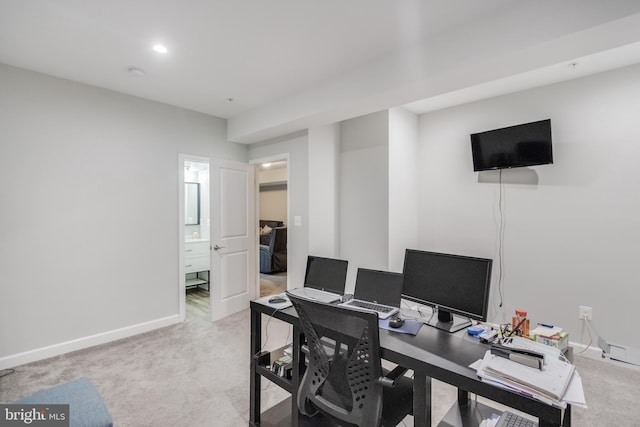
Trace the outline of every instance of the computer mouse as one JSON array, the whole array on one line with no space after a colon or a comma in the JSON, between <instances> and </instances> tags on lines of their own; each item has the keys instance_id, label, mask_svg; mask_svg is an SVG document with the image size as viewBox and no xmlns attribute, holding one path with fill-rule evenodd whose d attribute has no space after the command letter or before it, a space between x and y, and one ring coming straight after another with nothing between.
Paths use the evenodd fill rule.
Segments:
<instances>
[{"instance_id":1,"label":"computer mouse","mask_svg":"<svg viewBox=\"0 0 640 427\"><path fill-rule=\"evenodd\" d=\"M404 323L404 319L401 318L397 316L393 317L389 320L389 326L393 328L397 328L401 327Z\"/></svg>"},{"instance_id":2,"label":"computer mouse","mask_svg":"<svg viewBox=\"0 0 640 427\"><path fill-rule=\"evenodd\" d=\"M287 301L287 299L281 296L273 296L267 301L270 303L276 304L277 303L286 303Z\"/></svg>"}]
</instances>

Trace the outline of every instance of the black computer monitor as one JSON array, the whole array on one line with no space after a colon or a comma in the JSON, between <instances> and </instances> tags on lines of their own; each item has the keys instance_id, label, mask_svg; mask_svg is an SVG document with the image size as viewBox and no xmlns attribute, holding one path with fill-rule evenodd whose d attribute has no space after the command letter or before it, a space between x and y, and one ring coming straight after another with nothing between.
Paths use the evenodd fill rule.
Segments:
<instances>
[{"instance_id":1,"label":"black computer monitor","mask_svg":"<svg viewBox=\"0 0 640 427\"><path fill-rule=\"evenodd\" d=\"M348 261L314 256L308 256L304 286L311 287L322 290L342 294L344 293L348 265Z\"/></svg>"},{"instance_id":2,"label":"black computer monitor","mask_svg":"<svg viewBox=\"0 0 640 427\"><path fill-rule=\"evenodd\" d=\"M437 318L431 317L427 324L446 331L455 332L471 324L470 318L486 322L490 287L492 260L488 259L407 249L405 254L404 271L403 297L408 300L434 307L438 312Z\"/></svg>"},{"instance_id":3,"label":"black computer monitor","mask_svg":"<svg viewBox=\"0 0 640 427\"><path fill-rule=\"evenodd\" d=\"M382 271L360 268L358 268L354 293L354 298L394 307L400 307L401 297L403 285L403 277L401 273Z\"/></svg>"}]
</instances>

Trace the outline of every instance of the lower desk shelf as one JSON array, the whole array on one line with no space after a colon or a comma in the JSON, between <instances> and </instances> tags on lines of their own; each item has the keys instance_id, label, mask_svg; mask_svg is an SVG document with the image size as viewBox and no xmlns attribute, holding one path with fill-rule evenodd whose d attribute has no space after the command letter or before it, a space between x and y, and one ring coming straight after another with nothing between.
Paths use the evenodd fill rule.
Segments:
<instances>
[{"instance_id":1,"label":"lower desk shelf","mask_svg":"<svg viewBox=\"0 0 640 427\"><path fill-rule=\"evenodd\" d=\"M501 411L489 406L474 400L469 400L468 402L461 404L457 402L453 405L437 426L440 427L478 427L482 421L489 418L494 414L501 415Z\"/></svg>"},{"instance_id":2,"label":"lower desk shelf","mask_svg":"<svg viewBox=\"0 0 640 427\"><path fill-rule=\"evenodd\" d=\"M266 379L271 381L291 394L292 391L292 383L289 379L279 376L272 372L269 368L262 366L257 365L256 368L256 372Z\"/></svg>"}]
</instances>

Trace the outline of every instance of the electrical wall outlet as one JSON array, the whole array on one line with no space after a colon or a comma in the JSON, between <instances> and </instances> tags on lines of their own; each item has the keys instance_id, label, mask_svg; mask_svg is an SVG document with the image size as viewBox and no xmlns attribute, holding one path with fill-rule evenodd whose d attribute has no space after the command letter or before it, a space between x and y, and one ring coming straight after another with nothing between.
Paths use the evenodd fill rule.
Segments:
<instances>
[{"instance_id":1,"label":"electrical wall outlet","mask_svg":"<svg viewBox=\"0 0 640 427\"><path fill-rule=\"evenodd\" d=\"M586 320L591 321L592 319L592 311L593 311L592 307L586 306L579 306L579 319L582 320Z\"/></svg>"}]
</instances>

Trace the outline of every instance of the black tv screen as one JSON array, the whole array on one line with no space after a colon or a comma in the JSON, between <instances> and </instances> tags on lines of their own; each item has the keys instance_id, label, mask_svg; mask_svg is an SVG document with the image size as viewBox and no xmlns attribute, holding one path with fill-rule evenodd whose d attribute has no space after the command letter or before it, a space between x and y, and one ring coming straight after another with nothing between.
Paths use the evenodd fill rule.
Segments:
<instances>
[{"instance_id":1,"label":"black tv screen","mask_svg":"<svg viewBox=\"0 0 640 427\"><path fill-rule=\"evenodd\" d=\"M471 142L474 171L479 171L522 167L547 164L553 164L551 126L550 119L544 120L478 133L471 134Z\"/></svg>"}]
</instances>

